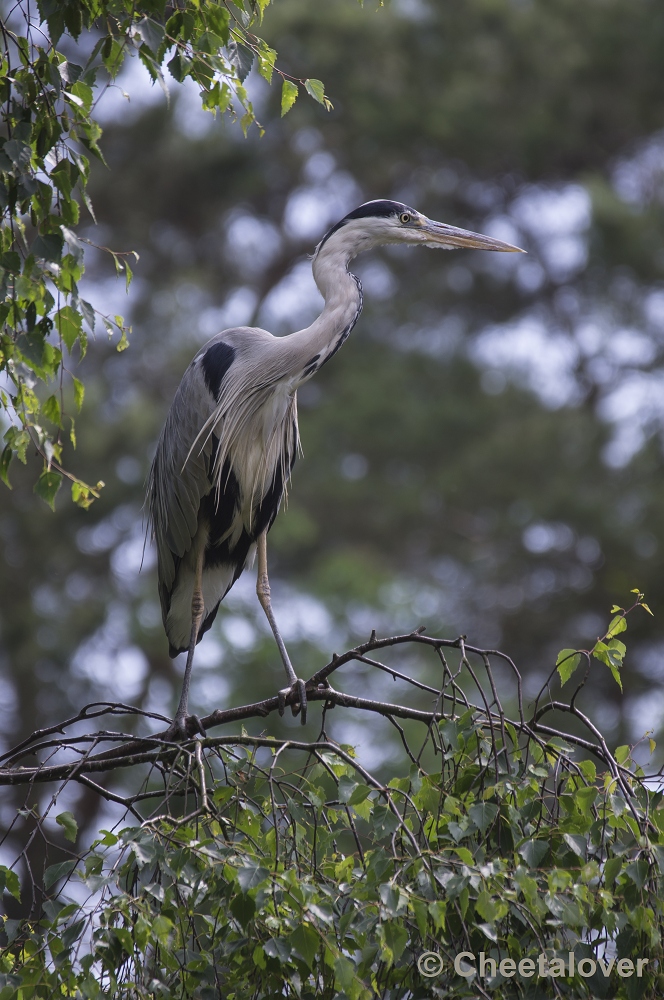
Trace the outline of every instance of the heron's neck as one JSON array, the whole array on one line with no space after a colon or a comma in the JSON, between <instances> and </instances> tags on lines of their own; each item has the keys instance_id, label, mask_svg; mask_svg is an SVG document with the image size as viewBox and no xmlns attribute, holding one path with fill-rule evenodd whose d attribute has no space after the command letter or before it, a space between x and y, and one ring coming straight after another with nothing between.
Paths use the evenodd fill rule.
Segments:
<instances>
[{"instance_id":1,"label":"heron's neck","mask_svg":"<svg viewBox=\"0 0 664 1000\"><path fill-rule=\"evenodd\" d=\"M326 242L316 255L312 267L315 282L325 301L324 308L318 317L309 327L294 334L289 338L302 359L302 381L310 377L341 347L356 323L362 308L362 288L359 279L348 271L348 264L358 251L334 234Z\"/></svg>"}]
</instances>

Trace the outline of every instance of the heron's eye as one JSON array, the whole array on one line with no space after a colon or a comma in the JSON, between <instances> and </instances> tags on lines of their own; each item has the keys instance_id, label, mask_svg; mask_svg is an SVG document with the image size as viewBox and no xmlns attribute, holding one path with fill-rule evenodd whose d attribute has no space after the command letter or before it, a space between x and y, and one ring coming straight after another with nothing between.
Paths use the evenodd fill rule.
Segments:
<instances>
[{"instance_id":1,"label":"heron's eye","mask_svg":"<svg viewBox=\"0 0 664 1000\"><path fill-rule=\"evenodd\" d=\"M401 224L406 224L410 222L411 220L411 215L407 213L401 213L400 218L399 216Z\"/></svg>"}]
</instances>

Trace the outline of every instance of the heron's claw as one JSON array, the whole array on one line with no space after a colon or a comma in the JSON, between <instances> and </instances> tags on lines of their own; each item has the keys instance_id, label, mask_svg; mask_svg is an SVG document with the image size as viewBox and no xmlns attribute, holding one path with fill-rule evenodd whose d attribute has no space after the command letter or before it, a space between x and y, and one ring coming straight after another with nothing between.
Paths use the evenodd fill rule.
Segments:
<instances>
[{"instance_id":1,"label":"heron's claw","mask_svg":"<svg viewBox=\"0 0 664 1000\"><path fill-rule=\"evenodd\" d=\"M204 737L207 735L204 727L200 719L197 715L182 716L176 716L164 735L165 739L171 742L184 742L199 734Z\"/></svg>"},{"instance_id":2,"label":"heron's claw","mask_svg":"<svg viewBox=\"0 0 664 1000\"><path fill-rule=\"evenodd\" d=\"M203 738L207 738L207 733L199 716L194 714L194 715L189 716L187 722L191 722L192 724L191 728L193 728L193 736L197 733L203 737Z\"/></svg>"},{"instance_id":3,"label":"heron's claw","mask_svg":"<svg viewBox=\"0 0 664 1000\"><path fill-rule=\"evenodd\" d=\"M291 707L292 713L295 717L300 713L301 724L305 726L307 719L307 708L308 706L305 682L301 679L297 678L291 687L284 688L278 691L278 710L280 715L283 716L285 710L286 700L290 694L294 694L297 696Z\"/></svg>"}]
</instances>

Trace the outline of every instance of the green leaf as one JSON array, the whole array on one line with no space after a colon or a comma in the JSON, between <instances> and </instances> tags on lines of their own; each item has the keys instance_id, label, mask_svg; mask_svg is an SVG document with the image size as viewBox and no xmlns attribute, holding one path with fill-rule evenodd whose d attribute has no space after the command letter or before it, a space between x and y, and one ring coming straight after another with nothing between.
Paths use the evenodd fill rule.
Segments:
<instances>
[{"instance_id":1,"label":"green leaf","mask_svg":"<svg viewBox=\"0 0 664 1000\"><path fill-rule=\"evenodd\" d=\"M664 875L664 845L657 845L653 844L651 847L652 852L655 858L656 863L659 869L660 875Z\"/></svg>"},{"instance_id":2,"label":"green leaf","mask_svg":"<svg viewBox=\"0 0 664 1000\"><path fill-rule=\"evenodd\" d=\"M607 638L611 638L614 637L627 629L627 622L624 615L620 614L615 616L610 623L607 633Z\"/></svg>"},{"instance_id":3,"label":"green leaf","mask_svg":"<svg viewBox=\"0 0 664 1000\"><path fill-rule=\"evenodd\" d=\"M559 652L556 661L556 668L559 674L561 681L561 686L567 682L577 668L581 660L581 656L576 650L565 648Z\"/></svg>"},{"instance_id":4,"label":"green leaf","mask_svg":"<svg viewBox=\"0 0 664 1000\"><path fill-rule=\"evenodd\" d=\"M61 409L59 400L55 395L51 395L44 403L42 407L42 412L48 420L60 427L61 425Z\"/></svg>"},{"instance_id":5,"label":"green leaf","mask_svg":"<svg viewBox=\"0 0 664 1000\"><path fill-rule=\"evenodd\" d=\"M62 233L45 233L37 236L32 245L31 252L34 256L48 261L57 262L61 259L64 240Z\"/></svg>"},{"instance_id":6,"label":"green leaf","mask_svg":"<svg viewBox=\"0 0 664 1000\"><path fill-rule=\"evenodd\" d=\"M576 900L570 899L558 894L547 894L546 900L549 910L557 919L561 920L566 927L578 927L583 925L585 919Z\"/></svg>"},{"instance_id":7,"label":"green leaf","mask_svg":"<svg viewBox=\"0 0 664 1000\"><path fill-rule=\"evenodd\" d=\"M251 111L247 111L240 120L240 125L244 135L246 139L249 127L255 122L255 117Z\"/></svg>"},{"instance_id":8,"label":"green leaf","mask_svg":"<svg viewBox=\"0 0 664 1000\"><path fill-rule=\"evenodd\" d=\"M77 860L69 860L48 867L45 871L44 876L44 885L45 889L49 889L53 885L62 878L69 875L73 871L77 864Z\"/></svg>"},{"instance_id":9,"label":"green leaf","mask_svg":"<svg viewBox=\"0 0 664 1000\"><path fill-rule=\"evenodd\" d=\"M169 944L169 939L173 926L172 921L163 915L159 915L152 923L152 932L163 948L167 948Z\"/></svg>"},{"instance_id":10,"label":"green leaf","mask_svg":"<svg viewBox=\"0 0 664 1000\"><path fill-rule=\"evenodd\" d=\"M134 29L140 37L142 42L153 54L156 57L164 37L164 27L145 15L140 21L135 24Z\"/></svg>"},{"instance_id":11,"label":"green leaf","mask_svg":"<svg viewBox=\"0 0 664 1000\"><path fill-rule=\"evenodd\" d=\"M625 872L634 883L638 889L642 889L648 876L649 868L649 864L645 859L641 858L625 866Z\"/></svg>"},{"instance_id":12,"label":"green leaf","mask_svg":"<svg viewBox=\"0 0 664 1000\"><path fill-rule=\"evenodd\" d=\"M70 353L81 332L82 322L82 318L80 314L73 309L70 305L66 305L57 311L55 318L56 329L62 338Z\"/></svg>"},{"instance_id":13,"label":"green leaf","mask_svg":"<svg viewBox=\"0 0 664 1000\"><path fill-rule=\"evenodd\" d=\"M597 774L595 764L591 761L579 761L578 766L585 778L589 781L595 781Z\"/></svg>"},{"instance_id":14,"label":"green leaf","mask_svg":"<svg viewBox=\"0 0 664 1000\"><path fill-rule=\"evenodd\" d=\"M206 4L206 14L207 22L212 31L220 38L223 45L227 44L229 37L229 33L230 13L226 8L212 4ZM168 34L174 36L174 31L170 30L167 25Z\"/></svg>"},{"instance_id":15,"label":"green leaf","mask_svg":"<svg viewBox=\"0 0 664 1000\"><path fill-rule=\"evenodd\" d=\"M82 382L76 378L72 377L74 392L75 405L78 412L80 412L84 400L85 388Z\"/></svg>"},{"instance_id":16,"label":"green leaf","mask_svg":"<svg viewBox=\"0 0 664 1000\"><path fill-rule=\"evenodd\" d=\"M630 745L623 745L615 749L614 755L617 762L622 765L627 761L630 756L631 750Z\"/></svg>"},{"instance_id":17,"label":"green leaf","mask_svg":"<svg viewBox=\"0 0 664 1000\"><path fill-rule=\"evenodd\" d=\"M236 75L242 84L250 72L254 59L254 53L252 49L245 45L233 39L228 44L227 49L230 63L235 69Z\"/></svg>"},{"instance_id":18,"label":"green leaf","mask_svg":"<svg viewBox=\"0 0 664 1000\"><path fill-rule=\"evenodd\" d=\"M244 893L238 893L233 896L230 903L230 911L239 922L245 929L256 913L256 903L254 898Z\"/></svg>"},{"instance_id":19,"label":"green leaf","mask_svg":"<svg viewBox=\"0 0 664 1000\"><path fill-rule=\"evenodd\" d=\"M388 953L391 958L388 962L388 966L399 961L408 941L408 930L395 920L385 922L381 925L383 944Z\"/></svg>"},{"instance_id":20,"label":"green leaf","mask_svg":"<svg viewBox=\"0 0 664 1000\"><path fill-rule=\"evenodd\" d=\"M439 929L445 928L446 904L444 900L436 900L428 905L428 910L435 927Z\"/></svg>"},{"instance_id":21,"label":"green leaf","mask_svg":"<svg viewBox=\"0 0 664 1000\"><path fill-rule=\"evenodd\" d=\"M617 877L621 870L622 864L621 858L617 857L611 857L605 862L604 869L604 878L605 884L608 889L612 888Z\"/></svg>"},{"instance_id":22,"label":"green leaf","mask_svg":"<svg viewBox=\"0 0 664 1000\"><path fill-rule=\"evenodd\" d=\"M563 833L563 840L575 855L585 860L587 856L588 845L587 838L581 835L567 833Z\"/></svg>"},{"instance_id":23,"label":"green leaf","mask_svg":"<svg viewBox=\"0 0 664 1000\"><path fill-rule=\"evenodd\" d=\"M27 463L27 449L31 441L30 436L27 430L22 430L12 427L5 435L5 439L10 447L15 451L18 458L24 465Z\"/></svg>"},{"instance_id":24,"label":"green leaf","mask_svg":"<svg viewBox=\"0 0 664 1000\"><path fill-rule=\"evenodd\" d=\"M459 728L456 721L450 719L442 721L439 725L440 732L444 740L454 752L459 749Z\"/></svg>"},{"instance_id":25,"label":"green leaf","mask_svg":"<svg viewBox=\"0 0 664 1000\"><path fill-rule=\"evenodd\" d=\"M342 955L338 955L334 961L334 967L335 987L346 992L352 989L353 984L355 977L355 966L349 959Z\"/></svg>"},{"instance_id":26,"label":"green leaf","mask_svg":"<svg viewBox=\"0 0 664 1000\"><path fill-rule=\"evenodd\" d=\"M128 335L131 331L131 327L125 327L123 316L116 314L114 318L117 326L121 333L121 337L116 349L120 353L129 347ZM109 337L111 334L111 329L109 329L108 324L106 324L109 331Z\"/></svg>"},{"instance_id":27,"label":"green leaf","mask_svg":"<svg viewBox=\"0 0 664 1000\"><path fill-rule=\"evenodd\" d=\"M400 907L402 896L398 886L391 883L384 883L379 888L379 895L383 904L390 916L397 916Z\"/></svg>"},{"instance_id":28,"label":"green leaf","mask_svg":"<svg viewBox=\"0 0 664 1000\"><path fill-rule=\"evenodd\" d=\"M95 311L92 305L85 300L79 298L79 309L83 319L93 335L95 331Z\"/></svg>"},{"instance_id":29,"label":"green leaf","mask_svg":"<svg viewBox=\"0 0 664 1000\"><path fill-rule=\"evenodd\" d=\"M319 80L315 79L307 79L304 85L308 94L329 110L331 108L331 104L325 95L323 83Z\"/></svg>"},{"instance_id":30,"label":"green leaf","mask_svg":"<svg viewBox=\"0 0 664 1000\"><path fill-rule=\"evenodd\" d=\"M299 90L296 84L284 79L282 87L281 102L281 117L283 117L293 106L298 96Z\"/></svg>"},{"instance_id":31,"label":"green leaf","mask_svg":"<svg viewBox=\"0 0 664 1000\"><path fill-rule=\"evenodd\" d=\"M577 803L581 812L585 815L590 815L590 809L595 802L598 794L598 789L593 786L588 786L577 789L574 795L574 799Z\"/></svg>"},{"instance_id":32,"label":"green leaf","mask_svg":"<svg viewBox=\"0 0 664 1000\"><path fill-rule=\"evenodd\" d=\"M87 924L87 919L81 919L68 925L65 930L62 936L63 945L65 949L71 948L75 941L79 939L83 932Z\"/></svg>"},{"instance_id":33,"label":"green leaf","mask_svg":"<svg viewBox=\"0 0 664 1000\"><path fill-rule=\"evenodd\" d=\"M90 114L91 109L94 96L92 88L87 84L80 80L75 82L71 88L71 94L75 96L80 101L86 115Z\"/></svg>"},{"instance_id":34,"label":"green leaf","mask_svg":"<svg viewBox=\"0 0 664 1000\"><path fill-rule=\"evenodd\" d=\"M546 855L549 849L548 843L542 840L537 840L531 839L524 842L518 849L518 854L525 860L529 867L533 868L537 868Z\"/></svg>"},{"instance_id":35,"label":"green leaf","mask_svg":"<svg viewBox=\"0 0 664 1000\"><path fill-rule=\"evenodd\" d=\"M231 96L231 90L227 84L217 81L209 90L203 91L201 96L203 109L209 111L215 116L218 110L221 113L225 112L230 104Z\"/></svg>"},{"instance_id":36,"label":"green leaf","mask_svg":"<svg viewBox=\"0 0 664 1000\"><path fill-rule=\"evenodd\" d=\"M75 842L78 834L78 826L75 818L70 811L65 811L56 816L56 821L64 830L65 839L73 843Z\"/></svg>"},{"instance_id":37,"label":"green leaf","mask_svg":"<svg viewBox=\"0 0 664 1000\"><path fill-rule=\"evenodd\" d=\"M277 56L277 52L263 41L259 42L258 61L259 74L270 84L271 82Z\"/></svg>"},{"instance_id":38,"label":"green leaf","mask_svg":"<svg viewBox=\"0 0 664 1000\"><path fill-rule=\"evenodd\" d=\"M321 940L319 935L309 922L303 922L297 926L290 937L290 941L293 948L298 953L309 969L313 969L315 959L321 944Z\"/></svg>"},{"instance_id":39,"label":"green leaf","mask_svg":"<svg viewBox=\"0 0 664 1000\"><path fill-rule=\"evenodd\" d=\"M73 502L83 509L87 511L98 496L98 492L93 490L82 483L74 480L71 487L71 493Z\"/></svg>"},{"instance_id":40,"label":"green leaf","mask_svg":"<svg viewBox=\"0 0 664 1000\"><path fill-rule=\"evenodd\" d=\"M237 872L237 879L243 892L248 892L251 888L255 888L267 879L269 875L268 870L260 866L254 864L239 868Z\"/></svg>"},{"instance_id":41,"label":"green leaf","mask_svg":"<svg viewBox=\"0 0 664 1000\"><path fill-rule=\"evenodd\" d=\"M489 922L495 921L497 909L489 894L485 889L479 894L475 904L475 908L482 918Z\"/></svg>"},{"instance_id":42,"label":"green leaf","mask_svg":"<svg viewBox=\"0 0 664 1000\"><path fill-rule=\"evenodd\" d=\"M55 510L55 498L62 482L62 475L55 471L43 471L34 487L34 492L39 496L50 506L52 510Z\"/></svg>"},{"instance_id":43,"label":"green leaf","mask_svg":"<svg viewBox=\"0 0 664 1000\"><path fill-rule=\"evenodd\" d=\"M12 489L8 476L8 472L9 466L13 457L13 451L10 445L8 443L3 450L2 454L0 457L0 478L8 488Z\"/></svg>"},{"instance_id":44,"label":"green leaf","mask_svg":"<svg viewBox=\"0 0 664 1000\"><path fill-rule=\"evenodd\" d=\"M292 949L287 942L280 938L270 938L263 946L264 952L268 957L276 959L283 964L289 962Z\"/></svg>"},{"instance_id":45,"label":"green leaf","mask_svg":"<svg viewBox=\"0 0 664 1000\"><path fill-rule=\"evenodd\" d=\"M0 266L5 270L16 274L21 272L21 259L18 253L14 251L7 251L0 254Z\"/></svg>"},{"instance_id":46,"label":"green leaf","mask_svg":"<svg viewBox=\"0 0 664 1000\"><path fill-rule=\"evenodd\" d=\"M483 834L492 823L497 815L499 810L497 805L487 802L473 804L468 810L469 816Z\"/></svg>"},{"instance_id":47,"label":"green leaf","mask_svg":"<svg viewBox=\"0 0 664 1000\"><path fill-rule=\"evenodd\" d=\"M0 865L0 900L5 890L9 892L19 903L21 899L19 878L15 872L3 865Z\"/></svg>"},{"instance_id":48,"label":"green leaf","mask_svg":"<svg viewBox=\"0 0 664 1000\"><path fill-rule=\"evenodd\" d=\"M626 649L625 645L619 640L613 639L607 644L599 640L596 644L592 651L593 656L608 667L622 691L622 682L620 677L619 670L622 665Z\"/></svg>"},{"instance_id":49,"label":"green leaf","mask_svg":"<svg viewBox=\"0 0 664 1000\"><path fill-rule=\"evenodd\" d=\"M74 232L66 226L61 226L62 234L68 245L69 252L77 263L79 263L83 260L84 250L80 241Z\"/></svg>"},{"instance_id":50,"label":"green leaf","mask_svg":"<svg viewBox=\"0 0 664 1000\"><path fill-rule=\"evenodd\" d=\"M625 798L622 795L614 794L609 795L609 804L614 816L619 817L625 812L627 805ZM619 748L622 750L627 748Z\"/></svg>"},{"instance_id":51,"label":"green leaf","mask_svg":"<svg viewBox=\"0 0 664 1000\"><path fill-rule=\"evenodd\" d=\"M349 806L354 806L359 804L366 800L370 794L372 789L368 786L363 784L359 784L352 791L347 801Z\"/></svg>"},{"instance_id":52,"label":"green leaf","mask_svg":"<svg viewBox=\"0 0 664 1000\"><path fill-rule=\"evenodd\" d=\"M342 775L339 780L338 790L339 800L347 804L354 790L358 787L358 783L351 777L347 775Z\"/></svg>"}]
</instances>

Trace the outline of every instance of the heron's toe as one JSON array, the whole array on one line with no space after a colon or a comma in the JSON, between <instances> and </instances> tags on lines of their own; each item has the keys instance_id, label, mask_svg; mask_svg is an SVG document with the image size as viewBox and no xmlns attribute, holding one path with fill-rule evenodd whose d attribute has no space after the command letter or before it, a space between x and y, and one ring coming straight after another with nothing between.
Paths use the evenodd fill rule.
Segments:
<instances>
[{"instance_id":1,"label":"heron's toe","mask_svg":"<svg viewBox=\"0 0 664 1000\"><path fill-rule=\"evenodd\" d=\"M207 733L199 716L197 715L192 715L187 718L186 723L188 731L193 730L192 735L198 734L205 738Z\"/></svg>"},{"instance_id":2,"label":"heron's toe","mask_svg":"<svg viewBox=\"0 0 664 1000\"><path fill-rule=\"evenodd\" d=\"M286 703L286 699L291 692L292 689L289 687L284 689L279 690L277 694L278 700L278 711L280 716L284 715Z\"/></svg>"},{"instance_id":3,"label":"heron's toe","mask_svg":"<svg viewBox=\"0 0 664 1000\"><path fill-rule=\"evenodd\" d=\"M291 686L278 691L278 708L279 714L283 716L287 700L291 695L295 695L295 699L291 705L292 714L295 716L300 715L302 725L306 724L307 714L307 700L306 687L305 682L299 678Z\"/></svg>"},{"instance_id":4,"label":"heron's toe","mask_svg":"<svg viewBox=\"0 0 664 1000\"><path fill-rule=\"evenodd\" d=\"M294 703L292 707L293 716L294 715L300 714L301 725L305 725L307 720L307 713L308 703L305 683L302 679L298 678L294 686L297 690L299 703Z\"/></svg>"}]
</instances>

